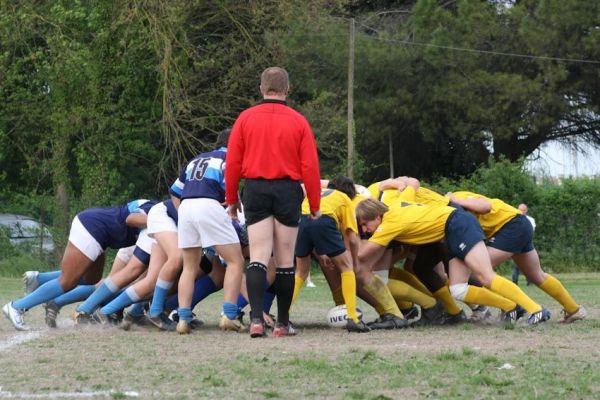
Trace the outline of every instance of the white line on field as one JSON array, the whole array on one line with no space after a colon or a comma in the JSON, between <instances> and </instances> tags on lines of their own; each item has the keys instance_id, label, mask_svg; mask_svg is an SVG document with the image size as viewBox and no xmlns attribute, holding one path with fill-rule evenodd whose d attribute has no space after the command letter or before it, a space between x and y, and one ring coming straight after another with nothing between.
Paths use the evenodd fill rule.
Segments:
<instances>
[{"instance_id":1,"label":"white line on field","mask_svg":"<svg viewBox=\"0 0 600 400\"><path fill-rule=\"evenodd\" d=\"M4 342L0 343L0 352L7 350L13 347L22 343L25 343L29 341L34 340L42 336L42 332L38 331L30 331L25 333L14 335L7 338Z\"/></svg>"},{"instance_id":2,"label":"white line on field","mask_svg":"<svg viewBox=\"0 0 600 400\"><path fill-rule=\"evenodd\" d=\"M8 391L3 391L0 386L0 398L37 398L41 399L64 398L89 398L99 396L110 396L118 394L128 397L139 397L139 393L134 391L126 391L124 392L112 390L104 391L80 392L59 392L37 393L31 393L17 392L13 393Z\"/></svg>"}]
</instances>

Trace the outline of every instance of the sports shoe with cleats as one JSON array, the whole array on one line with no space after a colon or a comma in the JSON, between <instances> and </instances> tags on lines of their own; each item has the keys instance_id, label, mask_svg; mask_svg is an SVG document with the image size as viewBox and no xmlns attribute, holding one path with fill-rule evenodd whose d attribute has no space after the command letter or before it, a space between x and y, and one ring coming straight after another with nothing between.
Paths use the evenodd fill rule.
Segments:
<instances>
[{"instance_id":1,"label":"sports shoe with cleats","mask_svg":"<svg viewBox=\"0 0 600 400\"><path fill-rule=\"evenodd\" d=\"M77 325L89 325L96 324L99 322L95 319L94 319L93 315L83 312L79 312L75 311L72 315L72 319L74 320L76 326Z\"/></svg>"},{"instance_id":2,"label":"sports shoe with cleats","mask_svg":"<svg viewBox=\"0 0 600 400\"><path fill-rule=\"evenodd\" d=\"M420 307L414 304L411 308L402 310L401 311L410 326L411 325L415 323L419 320L421 311L420 312Z\"/></svg>"},{"instance_id":3,"label":"sports shoe with cleats","mask_svg":"<svg viewBox=\"0 0 600 400\"><path fill-rule=\"evenodd\" d=\"M24 292L26 295L29 294L38 288L39 286L38 280L37 280L39 273L38 271L27 271L23 274Z\"/></svg>"},{"instance_id":4,"label":"sports shoe with cleats","mask_svg":"<svg viewBox=\"0 0 600 400\"><path fill-rule=\"evenodd\" d=\"M280 323L276 323L274 328L272 332L272 336L275 337L280 337L295 336L296 332L291 323L288 323L287 325Z\"/></svg>"},{"instance_id":5,"label":"sports shoe with cleats","mask_svg":"<svg viewBox=\"0 0 600 400\"><path fill-rule=\"evenodd\" d=\"M52 328L56 328L57 326L56 320L61 307L57 305L52 300L48 302L47 301L44 305L45 311L45 322L48 327Z\"/></svg>"},{"instance_id":6,"label":"sports shoe with cleats","mask_svg":"<svg viewBox=\"0 0 600 400\"><path fill-rule=\"evenodd\" d=\"M443 325L456 325L464 323L466 323L468 320L464 311L462 310L457 314L452 315L454 314L445 313L443 321Z\"/></svg>"},{"instance_id":7,"label":"sports shoe with cleats","mask_svg":"<svg viewBox=\"0 0 600 400\"><path fill-rule=\"evenodd\" d=\"M562 323L572 323L578 320L581 320L586 319L587 315L587 311L584 307L580 305L578 309L573 313L569 314L566 310L562 309L561 313L563 317L559 322Z\"/></svg>"},{"instance_id":8,"label":"sports shoe with cleats","mask_svg":"<svg viewBox=\"0 0 600 400\"><path fill-rule=\"evenodd\" d=\"M92 316L97 323L104 325L111 325L115 326L119 324L119 319L116 313L114 314L105 314L100 311L100 309L97 309L93 314Z\"/></svg>"},{"instance_id":9,"label":"sports shoe with cleats","mask_svg":"<svg viewBox=\"0 0 600 400\"><path fill-rule=\"evenodd\" d=\"M386 329L386 330L391 329L402 329L408 327L408 322L404 319L392 314L387 313L380 316L380 317L368 325L371 330Z\"/></svg>"},{"instance_id":10,"label":"sports shoe with cleats","mask_svg":"<svg viewBox=\"0 0 600 400\"><path fill-rule=\"evenodd\" d=\"M353 320L349 319L347 320L346 329L347 331L353 333L351 332L361 333L370 332L371 328L365 324L362 320L357 321L359 322L354 322Z\"/></svg>"},{"instance_id":11,"label":"sports shoe with cleats","mask_svg":"<svg viewBox=\"0 0 600 400\"><path fill-rule=\"evenodd\" d=\"M249 331L250 335L252 338L265 337L266 335L264 322L260 319L252 319L250 325Z\"/></svg>"},{"instance_id":12,"label":"sports shoe with cleats","mask_svg":"<svg viewBox=\"0 0 600 400\"><path fill-rule=\"evenodd\" d=\"M232 320L226 317L228 316L223 315L220 320L218 325L221 330L226 331L230 331L241 332L245 331L245 327L237 318Z\"/></svg>"},{"instance_id":13,"label":"sports shoe with cleats","mask_svg":"<svg viewBox=\"0 0 600 400\"><path fill-rule=\"evenodd\" d=\"M501 320L505 327L511 326L515 324L518 318L518 306L513 309L509 311L501 313Z\"/></svg>"},{"instance_id":14,"label":"sports shoe with cleats","mask_svg":"<svg viewBox=\"0 0 600 400\"><path fill-rule=\"evenodd\" d=\"M488 306L483 305L479 305L474 309L473 308L472 313L470 319L471 322L479 323L489 319L492 315L491 311Z\"/></svg>"},{"instance_id":15,"label":"sports shoe with cleats","mask_svg":"<svg viewBox=\"0 0 600 400\"><path fill-rule=\"evenodd\" d=\"M177 323L176 330L180 335L189 334L191 333L191 329L190 325L187 321L181 320Z\"/></svg>"},{"instance_id":16,"label":"sports shoe with cleats","mask_svg":"<svg viewBox=\"0 0 600 400\"><path fill-rule=\"evenodd\" d=\"M7 319L10 321L15 329L21 331L28 331L31 329L24 323L23 316L25 311L17 309L13 307L13 302L10 302L3 306L2 310Z\"/></svg>"},{"instance_id":17,"label":"sports shoe with cleats","mask_svg":"<svg viewBox=\"0 0 600 400\"><path fill-rule=\"evenodd\" d=\"M149 315L146 316L147 320L153 325L157 327L158 329L166 331L175 331L178 324L173 321L164 313L161 313L157 316L153 317ZM179 322L185 322L180 320ZM190 325L187 322L186 325Z\"/></svg>"},{"instance_id":18,"label":"sports shoe with cleats","mask_svg":"<svg viewBox=\"0 0 600 400\"><path fill-rule=\"evenodd\" d=\"M441 302L437 302L433 307L427 308L422 308L421 313L421 320L417 321L417 325L444 325L445 308Z\"/></svg>"},{"instance_id":19,"label":"sports shoe with cleats","mask_svg":"<svg viewBox=\"0 0 600 400\"><path fill-rule=\"evenodd\" d=\"M147 320L145 316L146 315L131 315L128 313L126 314L125 314L123 319L120 325L119 324L119 328L124 330L126 331L130 330L133 325L143 326L147 326L148 324Z\"/></svg>"},{"instance_id":20,"label":"sports shoe with cleats","mask_svg":"<svg viewBox=\"0 0 600 400\"><path fill-rule=\"evenodd\" d=\"M530 314L527 320L528 325L534 326L546 321L550 320L551 316L551 314L549 310L545 308L543 308L543 309L537 312Z\"/></svg>"},{"instance_id":21,"label":"sports shoe with cleats","mask_svg":"<svg viewBox=\"0 0 600 400\"><path fill-rule=\"evenodd\" d=\"M204 321L201 320L196 318L196 314L192 312L192 320L188 323L191 329L196 330L194 329L199 329L200 327L204 325ZM173 310L170 314L168 318L174 322L177 323L179 322L179 316L177 310Z\"/></svg>"}]
</instances>

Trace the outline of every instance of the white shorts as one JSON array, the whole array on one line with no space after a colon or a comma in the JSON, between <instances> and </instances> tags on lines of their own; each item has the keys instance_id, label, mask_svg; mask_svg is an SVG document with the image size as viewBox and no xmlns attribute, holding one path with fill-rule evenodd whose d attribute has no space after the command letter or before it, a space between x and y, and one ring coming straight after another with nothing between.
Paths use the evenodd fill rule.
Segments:
<instances>
[{"instance_id":1,"label":"white shorts","mask_svg":"<svg viewBox=\"0 0 600 400\"><path fill-rule=\"evenodd\" d=\"M133 253L136 246L134 245L132 246L131 246L119 249L116 255L116 258L118 258L123 262L126 264L128 263Z\"/></svg>"},{"instance_id":2,"label":"white shorts","mask_svg":"<svg viewBox=\"0 0 600 400\"><path fill-rule=\"evenodd\" d=\"M92 261L96 261L98 258L104 251L101 246L97 241L87 230L76 215L72 222L68 240L87 257Z\"/></svg>"},{"instance_id":3,"label":"white shorts","mask_svg":"<svg viewBox=\"0 0 600 400\"><path fill-rule=\"evenodd\" d=\"M140 233L138 237L138 239L136 243L136 246L148 254L151 254L151 250L152 246L156 241L148 235L148 233L147 229L143 229Z\"/></svg>"},{"instance_id":4,"label":"white shorts","mask_svg":"<svg viewBox=\"0 0 600 400\"><path fill-rule=\"evenodd\" d=\"M194 199L185 199L181 204L178 211L178 228L179 232L178 239L179 248L187 248L200 247L204 248L215 245L224 245L228 244L239 243L239 240L230 218L226 211L219 202L213 199L203 198L196 198Z\"/></svg>"},{"instance_id":5,"label":"white shorts","mask_svg":"<svg viewBox=\"0 0 600 400\"><path fill-rule=\"evenodd\" d=\"M166 232L173 232L177 233L177 226L172 218L168 216L167 211L167 206L163 203L158 203L149 210L147 221L147 225L148 235L153 238L155 233Z\"/></svg>"}]
</instances>

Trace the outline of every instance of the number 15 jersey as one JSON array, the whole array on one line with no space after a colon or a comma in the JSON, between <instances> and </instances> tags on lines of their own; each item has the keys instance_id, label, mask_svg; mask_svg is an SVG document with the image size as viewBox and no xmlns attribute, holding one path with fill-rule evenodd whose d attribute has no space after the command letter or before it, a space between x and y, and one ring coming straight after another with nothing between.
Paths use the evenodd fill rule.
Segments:
<instances>
[{"instance_id":1,"label":"number 15 jersey","mask_svg":"<svg viewBox=\"0 0 600 400\"><path fill-rule=\"evenodd\" d=\"M180 176L173 184L170 189L171 194L183 200L189 198L210 198L216 200L220 203L223 203L225 199L225 186L224 177L226 150L225 146L213 151L200 154L191 160L181 172Z\"/></svg>"}]
</instances>

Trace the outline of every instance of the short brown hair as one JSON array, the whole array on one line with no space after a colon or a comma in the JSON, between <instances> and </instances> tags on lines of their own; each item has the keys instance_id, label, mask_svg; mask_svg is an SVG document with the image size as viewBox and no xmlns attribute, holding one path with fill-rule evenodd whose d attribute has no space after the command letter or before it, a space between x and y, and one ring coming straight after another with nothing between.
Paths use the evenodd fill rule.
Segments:
<instances>
[{"instance_id":1,"label":"short brown hair","mask_svg":"<svg viewBox=\"0 0 600 400\"><path fill-rule=\"evenodd\" d=\"M356 217L359 222L371 221L384 214L389 210L388 206L381 202L372 198L368 198L358 203L356 210Z\"/></svg>"},{"instance_id":2,"label":"short brown hair","mask_svg":"<svg viewBox=\"0 0 600 400\"><path fill-rule=\"evenodd\" d=\"M262 95L287 94L289 87L289 78L288 74L286 70L280 67L269 67L262 72L261 79L260 87Z\"/></svg>"}]
</instances>

